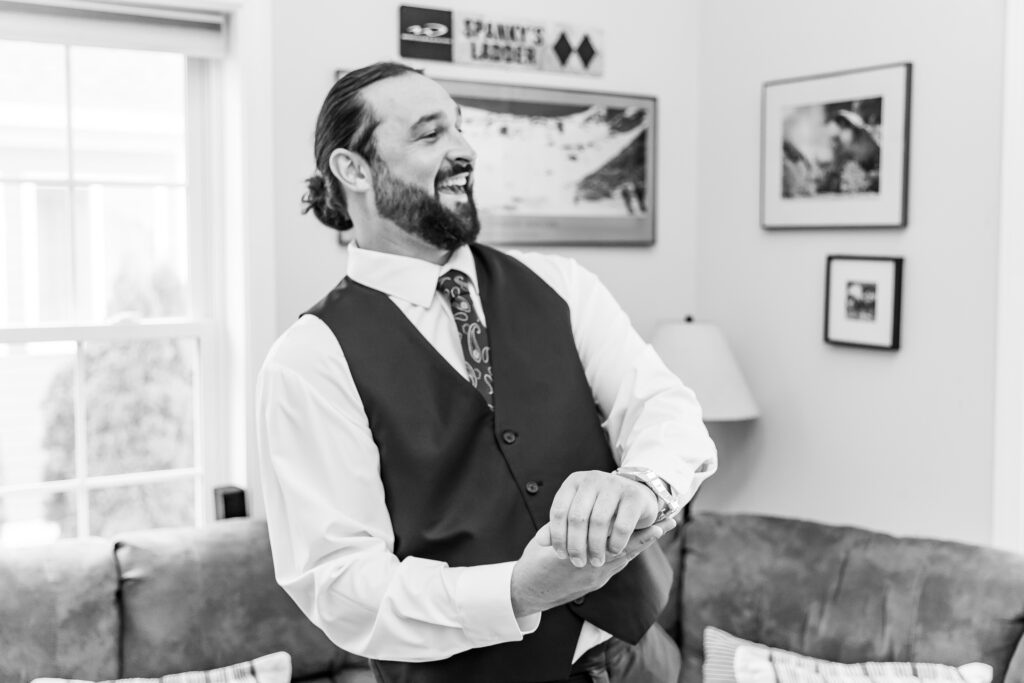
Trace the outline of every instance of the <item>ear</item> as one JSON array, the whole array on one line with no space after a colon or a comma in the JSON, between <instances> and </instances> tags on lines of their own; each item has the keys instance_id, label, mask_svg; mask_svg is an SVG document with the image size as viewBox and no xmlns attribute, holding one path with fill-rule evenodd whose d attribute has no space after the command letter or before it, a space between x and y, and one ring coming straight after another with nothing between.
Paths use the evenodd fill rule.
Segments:
<instances>
[{"instance_id":1,"label":"ear","mask_svg":"<svg viewBox=\"0 0 1024 683\"><path fill-rule=\"evenodd\" d=\"M344 148L337 148L332 153L329 160L329 166L332 172L344 188L352 192L363 193L369 191L372 185L369 165L361 155Z\"/></svg>"}]
</instances>

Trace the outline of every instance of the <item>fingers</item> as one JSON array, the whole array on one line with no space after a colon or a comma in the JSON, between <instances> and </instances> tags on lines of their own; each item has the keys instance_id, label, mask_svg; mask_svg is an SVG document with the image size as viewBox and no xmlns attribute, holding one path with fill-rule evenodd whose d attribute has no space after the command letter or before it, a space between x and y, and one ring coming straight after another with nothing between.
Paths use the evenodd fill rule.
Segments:
<instances>
[{"instance_id":1,"label":"fingers","mask_svg":"<svg viewBox=\"0 0 1024 683\"><path fill-rule=\"evenodd\" d=\"M670 518L662 521L638 531L634 533L627 544L625 549L620 557L624 558L626 562L630 561L663 536L667 531L672 529L676 526L676 522L674 518Z\"/></svg>"},{"instance_id":2,"label":"fingers","mask_svg":"<svg viewBox=\"0 0 1024 683\"><path fill-rule=\"evenodd\" d=\"M642 513L641 507L629 499L623 499L619 504L614 523L608 538L608 552L612 555L617 555L624 550L632 535L636 529L637 523Z\"/></svg>"},{"instance_id":3,"label":"fingers","mask_svg":"<svg viewBox=\"0 0 1024 683\"><path fill-rule=\"evenodd\" d=\"M557 492L553 500L549 518L550 536L551 546L560 559L566 559L568 555L566 547L568 516L569 510L575 496L577 487L575 477L571 476L565 480Z\"/></svg>"},{"instance_id":4,"label":"fingers","mask_svg":"<svg viewBox=\"0 0 1024 683\"><path fill-rule=\"evenodd\" d=\"M598 494L591 510L587 538L587 550L591 565L598 568L603 565L606 559L606 551L610 531L616 519L616 511L619 506L619 498L609 491L603 490Z\"/></svg>"},{"instance_id":5,"label":"fingers","mask_svg":"<svg viewBox=\"0 0 1024 683\"><path fill-rule=\"evenodd\" d=\"M560 560L568 558L576 568L585 567L588 561L593 567L601 567L611 557L618 557L634 548L638 537L652 543L656 538L648 538L648 534L636 537L637 524L649 522L657 512L657 502L653 493L642 484L607 473L594 471L575 473L569 476L555 494L549 516L549 543ZM651 527L650 535L663 533L666 528L663 524L658 532Z\"/></svg>"},{"instance_id":6,"label":"fingers","mask_svg":"<svg viewBox=\"0 0 1024 683\"><path fill-rule=\"evenodd\" d=\"M623 553L638 524L650 511L645 508L656 507L653 493L642 484L605 472L590 471L574 473L567 478L554 497L549 517L551 546L560 559L569 559L575 567L584 567L588 561L595 567L603 566L609 555L614 556Z\"/></svg>"},{"instance_id":7,"label":"fingers","mask_svg":"<svg viewBox=\"0 0 1024 683\"><path fill-rule=\"evenodd\" d=\"M592 514L600 491L590 487L582 486L577 489L568 511L566 545L566 550L571 563L578 568L587 565L589 555L588 546ZM607 533L601 539L602 549L606 542Z\"/></svg>"},{"instance_id":8,"label":"fingers","mask_svg":"<svg viewBox=\"0 0 1024 683\"><path fill-rule=\"evenodd\" d=\"M534 539L539 546L551 546L550 524L545 524L536 532Z\"/></svg>"}]
</instances>

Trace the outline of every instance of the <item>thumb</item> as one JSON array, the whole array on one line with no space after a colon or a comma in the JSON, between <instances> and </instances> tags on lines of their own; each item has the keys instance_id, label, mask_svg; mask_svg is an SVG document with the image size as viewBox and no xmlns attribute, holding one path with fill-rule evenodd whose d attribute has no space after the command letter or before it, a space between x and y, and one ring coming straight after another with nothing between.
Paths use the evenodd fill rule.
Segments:
<instances>
[{"instance_id":1,"label":"thumb","mask_svg":"<svg viewBox=\"0 0 1024 683\"><path fill-rule=\"evenodd\" d=\"M641 530L634 532L622 554L624 554L630 561L660 538L668 531L674 528L677 524L675 519L670 518L657 523Z\"/></svg>"},{"instance_id":2,"label":"thumb","mask_svg":"<svg viewBox=\"0 0 1024 683\"><path fill-rule=\"evenodd\" d=\"M550 528L549 524L544 524L537 532L534 537L534 540L541 546L551 546L551 541Z\"/></svg>"}]
</instances>

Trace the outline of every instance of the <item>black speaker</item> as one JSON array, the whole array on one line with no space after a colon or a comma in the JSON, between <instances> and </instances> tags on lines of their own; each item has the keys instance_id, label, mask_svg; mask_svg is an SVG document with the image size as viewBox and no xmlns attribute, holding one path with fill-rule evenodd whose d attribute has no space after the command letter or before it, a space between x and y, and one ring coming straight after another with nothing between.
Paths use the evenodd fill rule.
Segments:
<instances>
[{"instance_id":1,"label":"black speaker","mask_svg":"<svg viewBox=\"0 0 1024 683\"><path fill-rule=\"evenodd\" d=\"M246 499L244 490L238 487L233 486L215 487L214 492L217 519L222 519L236 517L247 517L247 512Z\"/></svg>"}]
</instances>

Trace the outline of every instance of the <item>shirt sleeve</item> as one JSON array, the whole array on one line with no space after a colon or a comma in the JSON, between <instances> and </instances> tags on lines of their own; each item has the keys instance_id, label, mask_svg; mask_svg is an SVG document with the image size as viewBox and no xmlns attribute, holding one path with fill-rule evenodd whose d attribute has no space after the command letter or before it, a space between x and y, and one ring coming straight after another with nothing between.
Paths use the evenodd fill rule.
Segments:
<instances>
[{"instance_id":1,"label":"shirt sleeve","mask_svg":"<svg viewBox=\"0 0 1024 683\"><path fill-rule=\"evenodd\" d=\"M349 369L335 338L321 321L307 316L286 333L271 352L259 376L256 397L260 470L277 580L309 619L343 650L371 658L413 662L439 660L472 648L519 640L537 628L538 617L516 620L511 606L510 587L513 562L471 567L449 567L447 563L415 557L400 559L393 554L394 536L379 474L379 455Z\"/></svg>"},{"instance_id":2,"label":"shirt sleeve","mask_svg":"<svg viewBox=\"0 0 1024 683\"><path fill-rule=\"evenodd\" d=\"M569 306L573 333L585 374L604 419L604 424L617 464L650 468L666 481L685 503L692 499L701 483L717 470L717 451L707 432L697 398L665 365L655 351L636 332L626 314L598 278L570 258L512 252L562 296Z\"/></svg>"}]
</instances>

